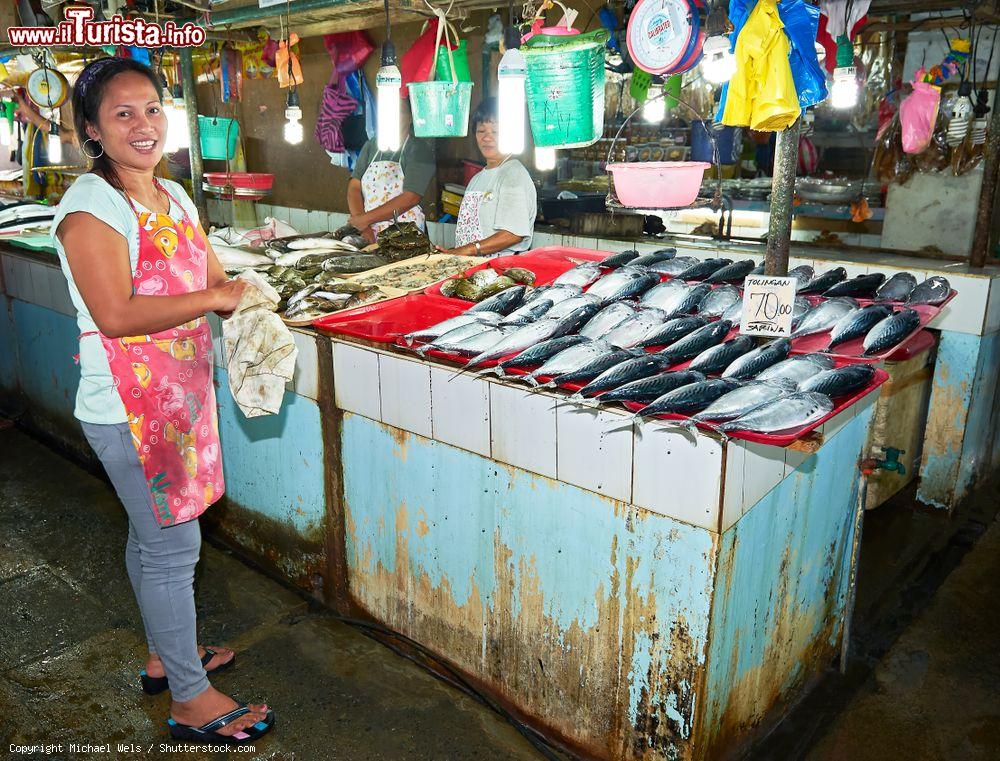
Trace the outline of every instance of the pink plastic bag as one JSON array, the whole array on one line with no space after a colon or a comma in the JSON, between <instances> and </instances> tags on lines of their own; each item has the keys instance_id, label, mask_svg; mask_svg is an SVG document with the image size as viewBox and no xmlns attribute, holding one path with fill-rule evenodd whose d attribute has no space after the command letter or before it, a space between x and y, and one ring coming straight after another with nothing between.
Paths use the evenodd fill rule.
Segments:
<instances>
[{"instance_id":1,"label":"pink plastic bag","mask_svg":"<svg viewBox=\"0 0 1000 761\"><path fill-rule=\"evenodd\" d=\"M922 153L930 144L932 139L940 102L940 89L928 83L915 80L912 84L914 91L902 101L899 108L902 146L905 153L912 154ZM917 78L923 73L918 71Z\"/></svg>"}]
</instances>

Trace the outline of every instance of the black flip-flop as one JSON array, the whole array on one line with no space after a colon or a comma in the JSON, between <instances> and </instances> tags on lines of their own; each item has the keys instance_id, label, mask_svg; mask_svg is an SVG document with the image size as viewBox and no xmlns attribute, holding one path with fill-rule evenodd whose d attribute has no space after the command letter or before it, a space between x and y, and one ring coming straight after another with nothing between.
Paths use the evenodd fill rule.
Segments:
<instances>
[{"instance_id":1,"label":"black flip-flop","mask_svg":"<svg viewBox=\"0 0 1000 761\"><path fill-rule=\"evenodd\" d=\"M157 695L170 688L167 676L159 677L150 677L145 670L141 670L140 677L143 691L149 695ZM202 666L206 669L208 674L214 674L225 670L234 665L236 658L236 654L228 661L211 670L207 670L208 664L218 652L205 647L205 653L201 660Z\"/></svg>"},{"instance_id":2,"label":"black flip-flop","mask_svg":"<svg viewBox=\"0 0 1000 761\"><path fill-rule=\"evenodd\" d=\"M220 734L216 731L252 711L246 704L209 722L199 727L182 724L169 717L167 722L170 735L175 739L205 744L239 745L252 743L268 732L273 728L275 720L274 712L270 709L266 711L265 719L230 736Z\"/></svg>"}]
</instances>

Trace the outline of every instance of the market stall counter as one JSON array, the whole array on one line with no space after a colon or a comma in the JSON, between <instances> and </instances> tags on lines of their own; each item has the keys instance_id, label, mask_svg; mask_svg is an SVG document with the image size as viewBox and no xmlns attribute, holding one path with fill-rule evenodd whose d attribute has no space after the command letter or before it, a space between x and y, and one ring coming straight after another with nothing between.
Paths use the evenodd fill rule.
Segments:
<instances>
[{"instance_id":1,"label":"market stall counter","mask_svg":"<svg viewBox=\"0 0 1000 761\"><path fill-rule=\"evenodd\" d=\"M581 406L564 391L534 389L521 379L464 373L446 358L421 357L398 338L458 313L442 296L423 294L326 319L319 328L332 335L335 404L342 415L340 444L349 593L365 613L431 648L549 731L594 756L605 758L706 758L737 753L774 723L838 653L846 608L859 500L858 464L867 436L878 384L843 402L804 439L789 446L777 446L651 418L643 420L621 406ZM392 330L374 329L381 311L391 312Z\"/></svg>"}]
</instances>

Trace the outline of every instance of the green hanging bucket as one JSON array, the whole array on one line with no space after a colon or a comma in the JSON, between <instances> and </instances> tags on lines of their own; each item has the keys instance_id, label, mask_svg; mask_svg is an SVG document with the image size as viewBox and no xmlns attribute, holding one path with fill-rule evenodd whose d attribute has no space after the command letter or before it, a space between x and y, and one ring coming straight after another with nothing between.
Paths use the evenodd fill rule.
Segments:
<instances>
[{"instance_id":1,"label":"green hanging bucket","mask_svg":"<svg viewBox=\"0 0 1000 761\"><path fill-rule=\"evenodd\" d=\"M230 160L234 158L239 141L239 124L235 119L198 115L201 151L203 159L214 160Z\"/></svg>"},{"instance_id":2,"label":"green hanging bucket","mask_svg":"<svg viewBox=\"0 0 1000 761\"><path fill-rule=\"evenodd\" d=\"M455 68L455 74L458 81L463 82L472 82L467 53L467 42L464 38L458 42L458 47L452 52ZM449 51L445 45L439 45L437 49L437 77L439 81L446 81L452 78L448 76L449 70Z\"/></svg>"},{"instance_id":3,"label":"green hanging bucket","mask_svg":"<svg viewBox=\"0 0 1000 761\"><path fill-rule=\"evenodd\" d=\"M428 79L433 81L440 62L445 63L444 70L452 75L445 81L414 82L408 85L414 136L424 138L449 137L465 137L468 132L472 87L472 81L460 81L455 53L447 47L450 25L442 21L438 26L436 45L439 54L434 58ZM441 54L441 41L442 33L445 41L443 58Z\"/></svg>"},{"instance_id":4,"label":"green hanging bucket","mask_svg":"<svg viewBox=\"0 0 1000 761\"><path fill-rule=\"evenodd\" d=\"M605 74L604 47L608 37L608 30L601 29L589 33L570 36L537 34L521 45L527 68L526 95L529 118L535 145L539 147L568 148L587 146L597 141L603 135Z\"/></svg>"}]
</instances>

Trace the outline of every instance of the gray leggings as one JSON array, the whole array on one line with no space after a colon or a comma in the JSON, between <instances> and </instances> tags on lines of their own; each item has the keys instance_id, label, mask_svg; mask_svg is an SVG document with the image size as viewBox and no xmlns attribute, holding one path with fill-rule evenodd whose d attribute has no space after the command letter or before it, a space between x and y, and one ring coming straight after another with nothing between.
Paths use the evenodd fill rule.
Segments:
<instances>
[{"instance_id":1,"label":"gray leggings","mask_svg":"<svg viewBox=\"0 0 1000 761\"><path fill-rule=\"evenodd\" d=\"M132 440L128 424L92 424L83 422L82 426L85 436L104 467L127 513L129 530L125 556L128 575L138 602L150 652L159 655L169 681L173 700L182 702L190 700L210 686L198 654L193 583L195 566L199 558L201 541L198 519L162 529L155 518L149 489Z\"/></svg>"}]
</instances>

